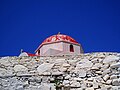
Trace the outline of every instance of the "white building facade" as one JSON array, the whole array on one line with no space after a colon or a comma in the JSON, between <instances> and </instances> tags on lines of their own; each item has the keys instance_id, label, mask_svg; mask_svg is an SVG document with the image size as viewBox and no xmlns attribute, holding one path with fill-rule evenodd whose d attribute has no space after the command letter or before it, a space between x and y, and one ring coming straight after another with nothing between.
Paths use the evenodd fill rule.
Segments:
<instances>
[{"instance_id":1,"label":"white building facade","mask_svg":"<svg viewBox=\"0 0 120 90\"><path fill-rule=\"evenodd\" d=\"M70 36L61 34L59 34L51 36L44 40L40 46L36 49L35 54L38 55L43 56L47 56L62 55L73 55L73 54L77 55L84 52L83 51L83 50L81 45L76 41L72 38Z\"/></svg>"}]
</instances>

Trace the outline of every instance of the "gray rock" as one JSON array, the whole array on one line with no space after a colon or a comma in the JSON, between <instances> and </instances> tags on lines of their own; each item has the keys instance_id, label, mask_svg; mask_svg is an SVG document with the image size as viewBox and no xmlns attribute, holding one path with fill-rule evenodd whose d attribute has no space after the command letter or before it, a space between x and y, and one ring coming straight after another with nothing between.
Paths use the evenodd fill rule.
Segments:
<instances>
[{"instance_id":1,"label":"gray rock","mask_svg":"<svg viewBox=\"0 0 120 90\"><path fill-rule=\"evenodd\" d=\"M110 79L117 79L117 75L112 75L111 74Z\"/></svg>"},{"instance_id":2,"label":"gray rock","mask_svg":"<svg viewBox=\"0 0 120 90\"><path fill-rule=\"evenodd\" d=\"M96 89L97 89L99 84L95 81L97 80L94 80L93 83L93 88Z\"/></svg>"},{"instance_id":3,"label":"gray rock","mask_svg":"<svg viewBox=\"0 0 120 90\"><path fill-rule=\"evenodd\" d=\"M103 63L107 63L117 61L120 59L120 57L114 56L116 55L109 55L111 56L107 56L103 61Z\"/></svg>"},{"instance_id":4,"label":"gray rock","mask_svg":"<svg viewBox=\"0 0 120 90\"><path fill-rule=\"evenodd\" d=\"M84 90L88 87L86 87L86 84L83 80L81 83L81 86L82 90Z\"/></svg>"},{"instance_id":5,"label":"gray rock","mask_svg":"<svg viewBox=\"0 0 120 90\"><path fill-rule=\"evenodd\" d=\"M120 66L120 62L113 64L109 67L114 68L119 68Z\"/></svg>"},{"instance_id":6,"label":"gray rock","mask_svg":"<svg viewBox=\"0 0 120 90\"><path fill-rule=\"evenodd\" d=\"M106 84L110 85L112 82L112 80L108 80L107 79Z\"/></svg>"},{"instance_id":7,"label":"gray rock","mask_svg":"<svg viewBox=\"0 0 120 90\"><path fill-rule=\"evenodd\" d=\"M4 58L0 59L0 64L4 65L5 66L11 66L11 64L9 60L10 60L10 57L2 57Z\"/></svg>"},{"instance_id":8,"label":"gray rock","mask_svg":"<svg viewBox=\"0 0 120 90\"><path fill-rule=\"evenodd\" d=\"M66 67L62 67L59 69L62 73L63 72L67 71L67 68Z\"/></svg>"},{"instance_id":9,"label":"gray rock","mask_svg":"<svg viewBox=\"0 0 120 90\"><path fill-rule=\"evenodd\" d=\"M73 82L70 82L70 86L73 87L80 87L81 86L79 82L75 81L71 81Z\"/></svg>"},{"instance_id":10,"label":"gray rock","mask_svg":"<svg viewBox=\"0 0 120 90\"><path fill-rule=\"evenodd\" d=\"M28 68L22 65L16 65L14 66L14 70L15 72L24 71L25 72L26 71L27 73L28 69Z\"/></svg>"},{"instance_id":11,"label":"gray rock","mask_svg":"<svg viewBox=\"0 0 120 90\"><path fill-rule=\"evenodd\" d=\"M20 85L16 87L16 90L24 90L24 89L23 85Z\"/></svg>"},{"instance_id":12,"label":"gray rock","mask_svg":"<svg viewBox=\"0 0 120 90\"><path fill-rule=\"evenodd\" d=\"M93 63L87 59L85 59L81 60L81 61L77 63L76 67L81 68L88 68L92 67Z\"/></svg>"},{"instance_id":13,"label":"gray rock","mask_svg":"<svg viewBox=\"0 0 120 90\"><path fill-rule=\"evenodd\" d=\"M32 77L28 78L28 81L33 82L35 82L39 83L43 80L43 78L45 82L46 77L45 80L44 78L38 77Z\"/></svg>"},{"instance_id":14,"label":"gray rock","mask_svg":"<svg viewBox=\"0 0 120 90\"><path fill-rule=\"evenodd\" d=\"M110 76L107 74L102 78L106 81L108 80Z\"/></svg>"},{"instance_id":15,"label":"gray rock","mask_svg":"<svg viewBox=\"0 0 120 90\"><path fill-rule=\"evenodd\" d=\"M45 72L42 74L45 76L50 76L51 74L51 72L47 72L49 71Z\"/></svg>"},{"instance_id":16,"label":"gray rock","mask_svg":"<svg viewBox=\"0 0 120 90\"><path fill-rule=\"evenodd\" d=\"M84 69L80 69L78 75L79 73L79 77L85 77L86 75L86 71Z\"/></svg>"},{"instance_id":17,"label":"gray rock","mask_svg":"<svg viewBox=\"0 0 120 90\"><path fill-rule=\"evenodd\" d=\"M52 70L50 69L55 65L53 64L48 63L44 63L40 65L39 65L37 69L37 71L41 74L46 71Z\"/></svg>"},{"instance_id":18,"label":"gray rock","mask_svg":"<svg viewBox=\"0 0 120 90\"><path fill-rule=\"evenodd\" d=\"M112 86L112 90L120 90L120 86Z\"/></svg>"},{"instance_id":19,"label":"gray rock","mask_svg":"<svg viewBox=\"0 0 120 90\"><path fill-rule=\"evenodd\" d=\"M63 72L58 71L56 72L52 72L52 75L56 76L63 75Z\"/></svg>"},{"instance_id":20,"label":"gray rock","mask_svg":"<svg viewBox=\"0 0 120 90\"><path fill-rule=\"evenodd\" d=\"M67 85L71 83L70 82L69 80L64 80L63 83L63 85Z\"/></svg>"},{"instance_id":21,"label":"gray rock","mask_svg":"<svg viewBox=\"0 0 120 90\"><path fill-rule=\"evenodd\" d=\"M16 76L15 75L15 73L14 75L13 70L9 70L4 68L0 68L0 77L3 78L7 77L5 78L10 77Z\"/></svg>"},{"instance_id":22,"label":"gray rock","mask_svg":"<svg viewBox=\"0 0 120 90\"><path fill-rule=\"evenodd\" d=\"M83 81L83 79L81 78L74 78L72 79L79 82Z\"/></svg>"},{"instance_id":23,"label":"gray rock","mask_svg":"<svg viewBox=\"0 0 120 90\"><path fill-rule=\"evenodd\" d=\"M74 65L75 65L78 60L74 60L70 59L72 60L68 60L69 64Z\"/></svg>"},{"instance_id":24,"label":"gray rock","mask_svg":"<svg viewBox=\"0 0 120 90\"><path fill-rule=\"evenodd\" d=\"M65 79L70 79L71 77L72 76L69 75L65 76Z\"/></svg>"},{"instance_id":25,"label":"gray rock","mask_svg":"<svg viewBox=\"0 0 120 90\"><path fill-rule=\"evenodd\" d=\"M103 70L103 74L105 75L111 73L111 72L110 68Z\"/></svg>"},{"instance_id":26,"label":"gray rock","mask_svg":"<svg viewBox=\"0 0 120 90\"><path fill-rule=\"evenodd\" d=\"M94 66L90 69L93 70L98 70L100 69L96 66Z\"/></svg>"},{"instance_id":27,"label":"gray rock","mask_svg":"<svg viewBox=\"0 0 120 90\"><path fill-rule=\"evenodd\" d=\"M101 89L99 90L111 90L112 86L110 85L102 85Z\"/></svg>"},{"instance_id":28,"label":"gray rock","mask_svg":"<svg viewBox=\"0 0 120 90\"><path fill-rule=\"evenodd\" d=\"M55 88L54 84L43 83L39 86L39 90L55 90Z\"/></svg>"},{"instance_id":29,"label":"gray rock","mask_svg":"<svg viewBox=\"0 0 120 90\"><path fill-rule=\"evenodd\" d=\"M40 86L36 86L30 85L29 86L27 89L24 90L43 90L39 88L41 87Z\"/></svg>"},{"instance_id":30,"label":"gray rock","mask_svg":"<svg viewBox=\"0 0 120 90\"><path fill-rule=\"evenodd\" d=\"M104 73L101 71L96 71L95 73L99 75L102 75Z\"/></svg>"},{"instance_id":31,"label":"gray rock","mask_svg":"<svg viewBox=\"0 0 120 90\"><path fill-rule=\"evenodd\" d=\"M8 80L2 79L0 81L0 86L6 87L10 85L9 84Z\"/></svg>"},{"instance_id":32,"label":"gray rock","mask_svg":"<svg viewBox=\"0 0 120 90\"><path fill-rule=\"evenodd\" d=\"M71 71L75 69L74 66L71 66L66 70L70 72Z\"/></svg>"},{"instance_id":33,"label":"gray rock","mask_svg":"<svg viewBox=\"0 0 120 90\"><path fill-rule=\"evenodd\" d=\"M110 65L108 63L103 65L102 66L101 70L103 70L104 72L104 70L109 68Z\"/></svg>"},{"instance_id":34,"label":"gray rock","mask_svg":"<svg viewBox=\"0 0 120 90\"><path fill-rule=\"evenodd\" d=\"M86 80L93 82L94 79L93 78L89 78Z\"/></svg>"},{"instance_id":35,"label":"gray rock","mask_svg":"<svg viewBox=\"0 0 120 90\"><path fill-rule=\"evenodd\" d=\"M66 58L62 58L54 60L56 65L56 63L62 64L60 63L64 63L65 59Z\"/></svg>"},{"instance_id":36,"label":"gray rock","mask_svg":"<svg viewBox=\"0 0 120 90\"><path fill-rule=\"evenodd\" d=\"M6 75L7 71L6 69L2 68L0 68L0 76Z\"/></svg>"},{"instance_id":37,"label":"gray rock","mask_svg":"<svg viewBox=\"0 0 120 90\"><path fill-rule=\"evenodd\" d=\"M116 53L107 53L103 52L105 53L90 53L79 55L75 56L77 55L71 56L73 55L67 56L60 56L42 57L40 61L40 57L8 57L0 58L0 90L55 90L55 83L52 83L56 81L57 79L60 83L59 85L63 87L71 87L70 90L116 90L120 90L120 55Z\"/></svg>"},{"instance_id":38,"label":"gray rock","mask_svg":"<svg viewBox=\"0 0 120 90\"><path fill-rule=\"evenodd\" d=\"M112 85L116 86L120 86L120 79L113 79L112 84Z\"/></svg>"},{"instance_id":39,"label":"gray rock","mask_svg":"<svg viewBox=\"0 0 120 90\"><path fill-rule=\"evenodd\" d=\"M120 71L120 66L118 69L119 73Z\"/></svg>"},{"instance_id":40,"label":"gray rock","mask_svg":"<svg viewBox=\"0 0 120 90\"><path fill-rule=\"evenodd\" d=\"M66 67L70 67L70 65L71 64L65 63L61 66Z\"/></svg>"},{"instance_id":41,"label":"gray rock","mask_svg":"<svg viewBox=\"0 0 120 90\"><path fill-rule=\"evenodd\" d=\"M55 81L55 78L51 77L49 80L53 82Z\"/></svg>"}]
</instances>

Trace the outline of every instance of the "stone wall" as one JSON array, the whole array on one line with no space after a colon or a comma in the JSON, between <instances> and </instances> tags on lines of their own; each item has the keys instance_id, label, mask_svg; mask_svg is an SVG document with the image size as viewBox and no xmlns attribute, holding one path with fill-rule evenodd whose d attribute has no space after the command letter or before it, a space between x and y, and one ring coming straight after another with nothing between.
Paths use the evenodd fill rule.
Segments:
<instances>
[{"instance_id":1,"label":"stone wall","mask_svg":"<svg viewBox=\"0 0 120 90\"><path fill-rule=\"evenodd\" d=\"M91 53L83 54L75 56L61 56L41 57L1 57L0 60L0 90L57 90L106 90L120 90L120 53L109 53L104 52L100 53Z\"/></svg>"}]
</instances>

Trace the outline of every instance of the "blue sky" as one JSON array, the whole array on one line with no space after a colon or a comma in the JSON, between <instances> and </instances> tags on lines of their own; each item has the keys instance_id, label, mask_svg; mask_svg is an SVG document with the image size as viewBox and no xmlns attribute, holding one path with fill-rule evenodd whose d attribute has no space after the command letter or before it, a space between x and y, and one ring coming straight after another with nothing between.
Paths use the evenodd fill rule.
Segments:
<instances>
[{"instance_id":1,"label":"blue sky","mask_svg":"<svg viewBox=\"0 0 120 90\"><path fill-rule=\"evenodd\" d=\"M21 48L28 52L33 53L34 53L35 49L41 44L43 40L50 36L58 33L59 32L63 33L61 34L66 34L72 37L77 41L82 44L83 48L85 52L120 52L120 0L0 0L0 56L8 56L6 55L12 56L19 55L20 51Z\"/></svg>"}]
</instances>

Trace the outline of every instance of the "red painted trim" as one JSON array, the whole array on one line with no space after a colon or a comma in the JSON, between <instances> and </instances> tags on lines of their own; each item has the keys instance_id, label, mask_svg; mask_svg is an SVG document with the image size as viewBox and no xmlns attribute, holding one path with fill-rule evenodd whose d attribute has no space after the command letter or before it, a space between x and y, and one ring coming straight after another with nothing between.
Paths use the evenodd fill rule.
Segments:
<instances>
[{"instance_id":1,"label":"red painted trim","mask_svg":"<svg viewBox=\"0 0 120 90\"><path fill-rule=\"evenodd\" d=\"M28 55L29 56L39 56L37 55L26 52Z\"/></svg>"}]
</instances>

